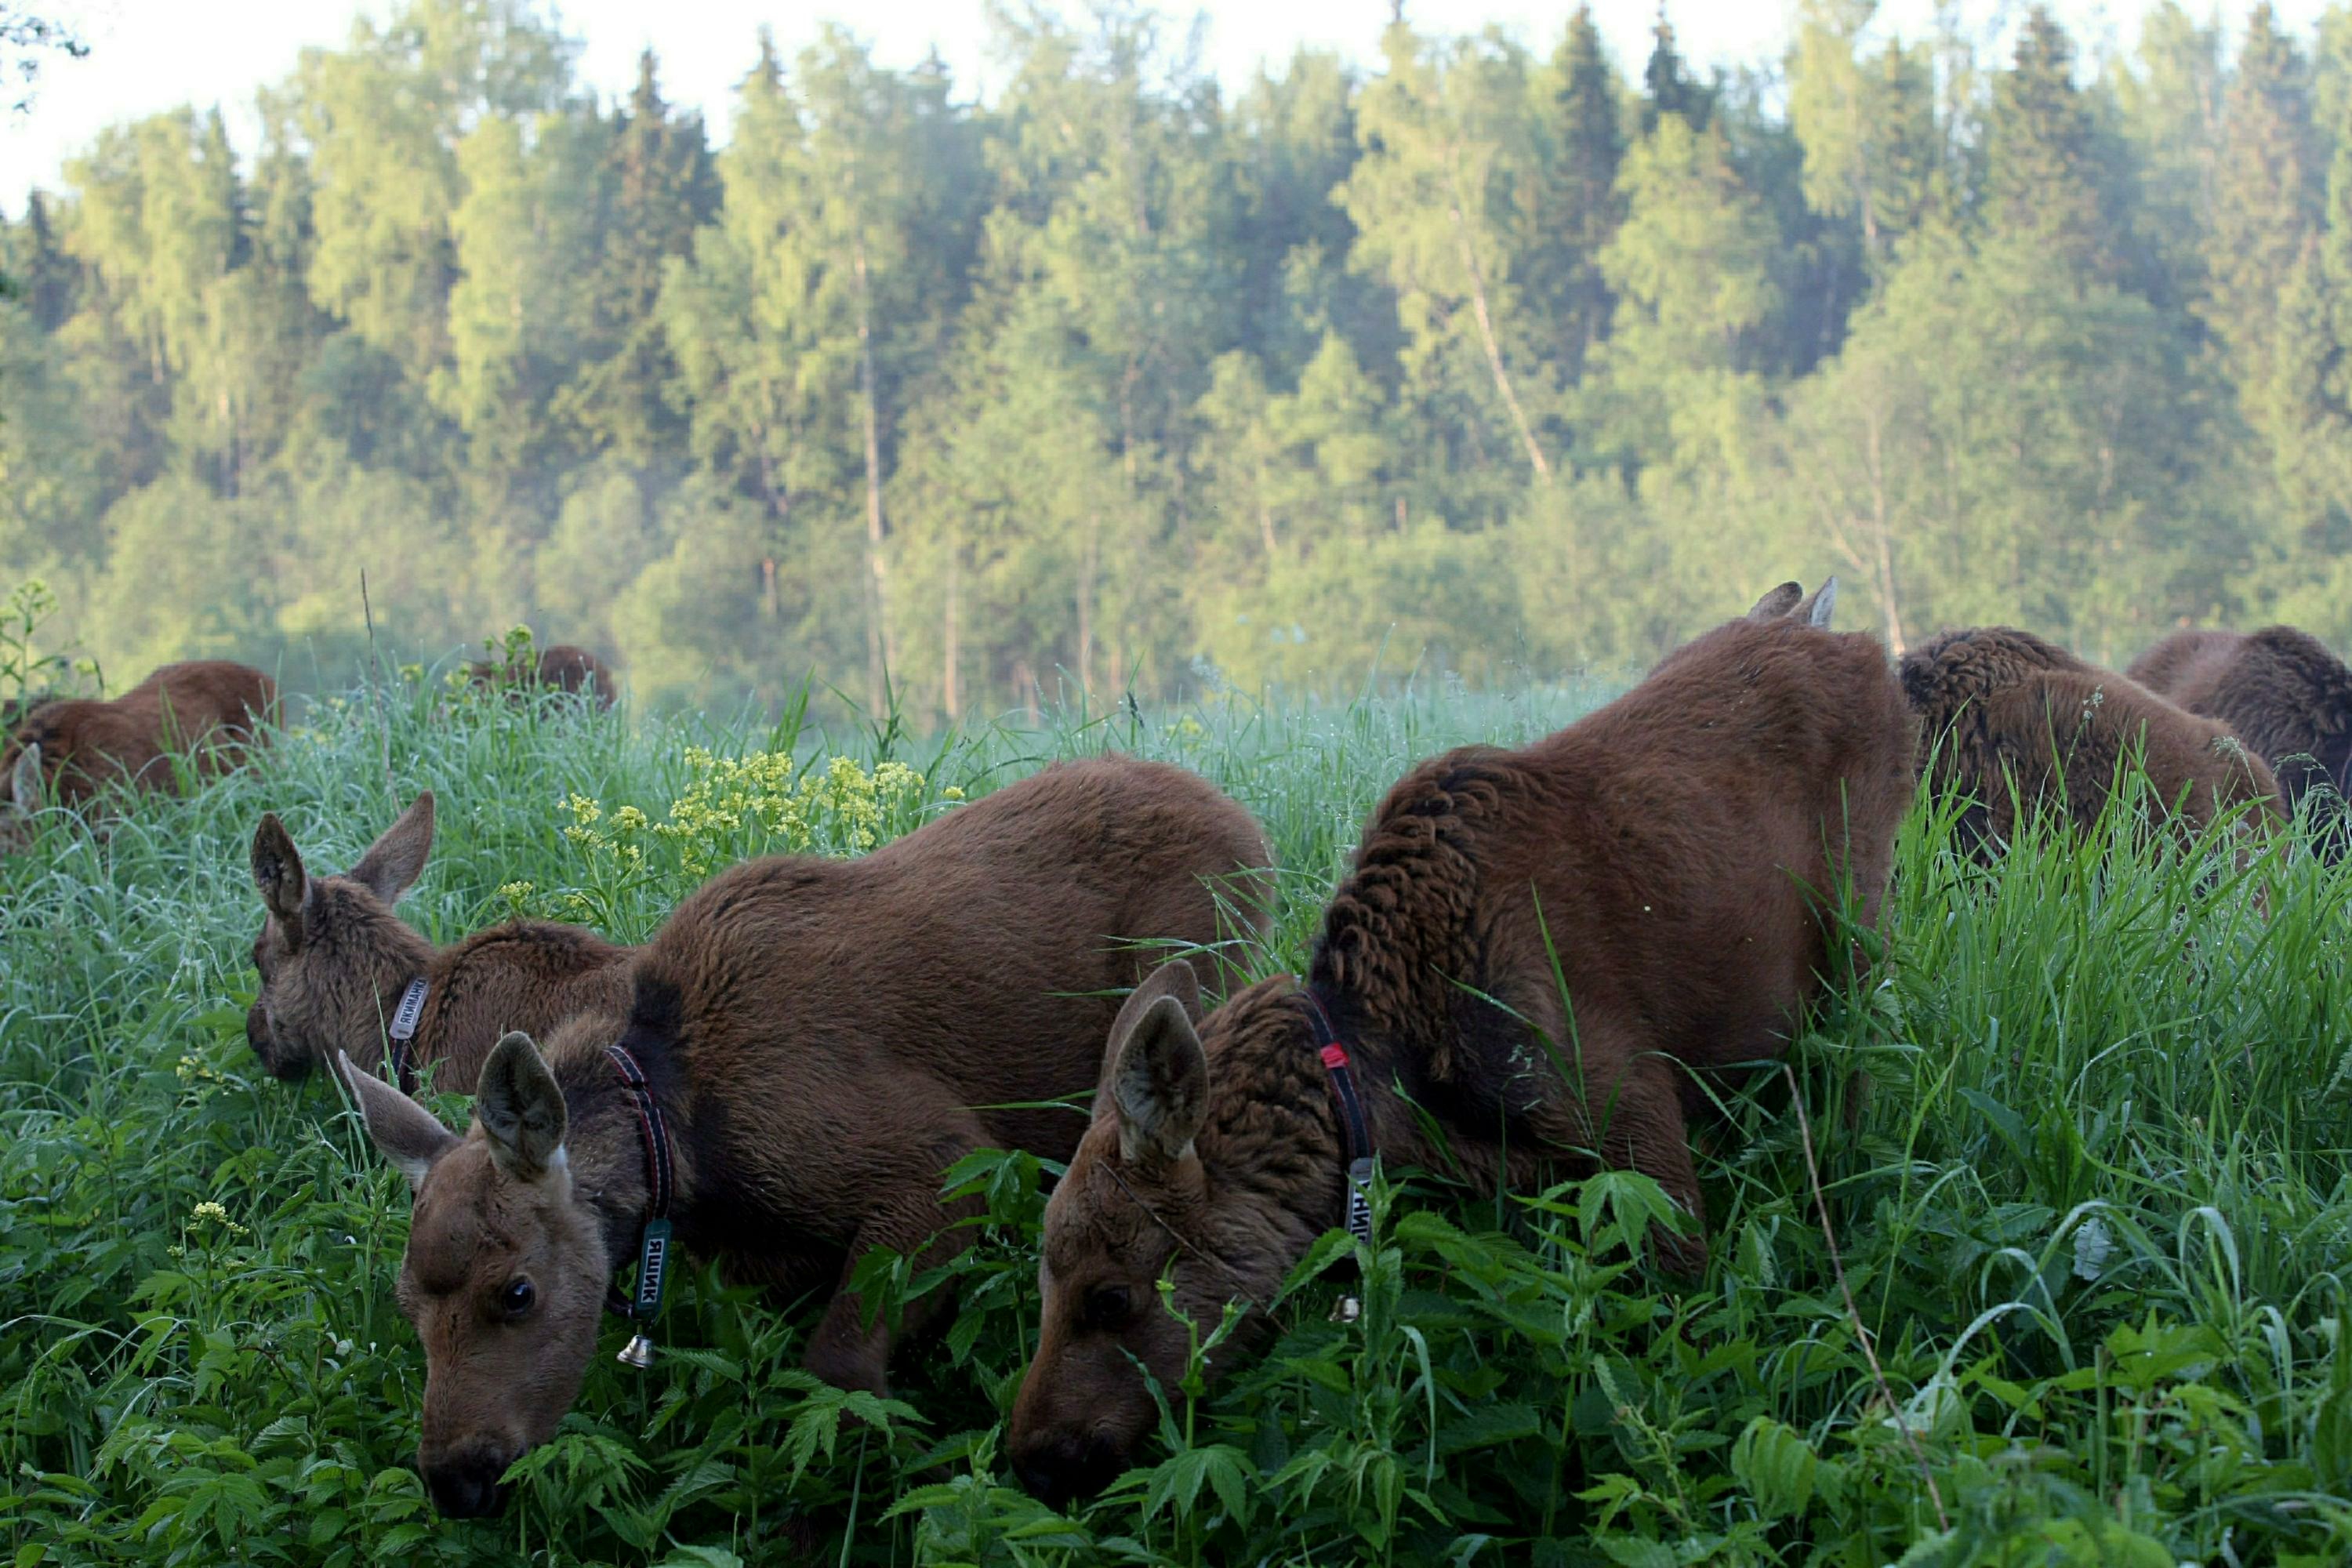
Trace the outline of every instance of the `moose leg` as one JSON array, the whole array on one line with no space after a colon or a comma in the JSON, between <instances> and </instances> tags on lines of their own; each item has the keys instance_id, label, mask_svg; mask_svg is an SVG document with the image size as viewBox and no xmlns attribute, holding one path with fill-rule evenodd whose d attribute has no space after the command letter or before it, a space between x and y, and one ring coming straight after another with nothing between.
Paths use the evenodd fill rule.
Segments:
<instances>
[{"instance_id":1,"label":"moose leg","mask_svg":"<svg viewBox=\"0 0 2352 1568\"><path fill-rule=\"evenodd\" d=\"M1677 1066L1666 1058L1651 1052L1633 1058L1620 1076L1601 1139L1603 1156L1612 1167L1629 1168L1653 1178L1690 1218L1693 1226L1687 1236L1654 1225L1650 1240L1661 1264L1677 1274L1695 1275L1703 1270L1707 1256L1705 1211L1682 1107Z\"/></svg>"},{"instance_id":2,"label":"moose leg","mask_svg":"<svg viewBox=\"0 0 2352 1568\"><path fill-rule=\"evenodd\" d=\"M1573 1095L1551 1097L1530 1117L1538 1132L1550 1142L1569 1146L1594 1147L1606 1167L1636 1171L1654 1179L1694 1221L1694 1234L1685 1235L1654 1225L1650 1240L1660 1263L1676 1274L1700 1273L1707 1257L1704 1209L1683 1108L1679 1069L1672 1060L1653 1051L1631 1050L1622 1053L1589 1048L1601 1043L1588 1028L1584 1105L1575 1104ZM1612 1082L1604 1061L1622 1061Z\"/></svg>"},{"instance_id":3,"label":"moose leg","mask_svg":"<svg viewBox=\"0 0 2352 1568\"><path fill-rule=\"evenodd\" d=\"M835 1386L887 1394L887 1369L893 1339L888 1324L878 1316L869 1324L864 1299L852 1286L861 1259L877 1249L911 1257L918 1270L938 1266L963 1249L970 1232L950 1227L953 1220L976 1210L976 1205L942 1205L938 1195L942 1173L958 1159L986 1141L981 1127L967 1117L959 1117L931 1135L908 1139L904 1149L929 1151L920 1154L902 1153L889 1177L865 1189L833 1299L806 1351L806 1370ZM943 1297L934 1292L907 1306L900 1331L912 1335L939 1307Z\"/></svg>"}]
</instances>

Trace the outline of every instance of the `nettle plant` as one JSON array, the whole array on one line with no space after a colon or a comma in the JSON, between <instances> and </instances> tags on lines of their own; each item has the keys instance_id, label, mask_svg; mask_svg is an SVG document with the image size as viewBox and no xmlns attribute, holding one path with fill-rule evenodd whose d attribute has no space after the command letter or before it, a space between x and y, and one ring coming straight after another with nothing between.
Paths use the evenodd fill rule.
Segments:
<instances>
[{"instance_id":1,"label":"nettle plant","mask_svg":"<svg viewBox=\"0 0 2352 1568\"><path fill-rule=\"evenodd\" d=\"M59 601L44 580L31 577L16 585L0 603L0 725L13 720L18 709L47 695L71 695L79 685L95 686L96 664L87 659L76 659L62 652L37 652L40 628L58 612Z\"/></svg>"}]
</instances>

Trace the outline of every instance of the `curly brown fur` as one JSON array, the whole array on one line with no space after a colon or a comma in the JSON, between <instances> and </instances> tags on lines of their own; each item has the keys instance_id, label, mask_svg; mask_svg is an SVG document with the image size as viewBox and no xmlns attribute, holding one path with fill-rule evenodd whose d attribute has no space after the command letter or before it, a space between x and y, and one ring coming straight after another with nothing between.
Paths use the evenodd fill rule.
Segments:
<instances>
[{"instance_id":1,"label":"curly brown fur","mask_svg":"<svg viewBox=\"0 0 2352 1568\"><path fill-rule=\"evenodd\" d=\"M9 795L0 817L20 819L48 804L81 808L111 784L171 794L177 786L172 758L186 754L199 777L241 765L276 716L278 695L274 679L257 668L229 661L205 660L165 665L117 698L53 700L29 709L0 747L0 786Z\"/></svg>"},{"instance_id":2,"label":"curly brown fur","mask_svg":"<svg viewBox=\"0 0 2352 1568\"><path fill-rule=\"evenodd\" d=\"M1483 1188L1598 1160L1653 1174L1696 1221L1694 1236L1654 1237L1666 1262L1689 1269L1705 1259L1703 1207L1684 1121L1699 1073L1773 1056L1843 954L1828 909L1851 887L1863 921L1874 921L1913 782L1914 726L1881 647L1870 637L1826 632L1792 584L1769 595L1756 613L1677 649L1631 693L1522 751L1465 747L1421 764L1392 787L1368 823L1351 870L1328 905L1309 980L1354 1058L1376 1145L1388 1161L1451 1170ZM1265 1301L1316 1236L1340 1219L1343 1138L1301 991L1283 978L1259 983L1197 1023L1177 1001L1155 1002L1112 1032L1093 1125L1046 1207L1039 1348L1014 1408L1007 1449L1024 1485L1053 1500L1095 1489L1125 1465L1155 1414L1135 1361L1171 1387L1183 1370L1186 1333L1154 1300L1156 1280L1172 1267L1178 1310L1213 1325L1228 1300ZM1222 1368L1265 1328L1255 1314L1212 1367ZM1423 1112L1444 1130L1443 1151L1425 1138Z\"/></svg>"},{"instance_id":3,"label":"curly brown fur","mask_svg":"<svg viewBox=\"0 0 2352 1568\"><path fill-rule=\"evenodd\" d=\"M809 1370L842 1386L883 1390L893 1326L867 1323L849 1281L858 1258L877 1247L937 1264L965 1245L937 1197L941 1172L973 1149L992 1145L1066 1158L1087 1125L1084 1115L1053 1104L1094 1086L1105 1031L1152 953L1136 942L1206 946L1230 935L1234 900L1257 921L1244 877L1268 864L1264 836L1247 812L1196 776L1163 764L1106 757L1060 764L948 814L859 860L769 858L723 872L682 903L632 965L633 1000L625 1012L578 1016L554 1030L545 1050L567 1175L519 1183L477 1155L483 1130L441 1146L415 1119L429 1114L373 1079L359 1083L372 1130L395 1161L419 1144L431 1155L404 1270L403 1294L428 1350L424 1466L438 1494L470 1500L569 1406L594 1341L593 1321L567 1317L539 1334L450 1307L496 1293L525 1256L539 1292L571 1302L593 1293L632 1247L646 1202L641 1131L604 1048L624 1040L653 1080L677 1149L677 1241L741 1279L791 1292L829 1285L832 1300L806 1350Z\"/></svg>"},{"instance_id":4,"label":"curly brown fur","mask_svg":"<svg viewBox=\"0 0 2352 1568\"><path fill-rule=\"evenodd\" d=\"M476 660L467 666L469 678L477 685L487 687L503 685L519 698L533 690L551 690L572 695L588 695L599 708L610 709L617 699L618 686L611 669L591 651L573 645L556 644L540 652L533 665L524 669Z\"/></svg>"},{"instance_id":5,"label":"curly brown fur","mask_svg":"<svg viewBox=\"0 0 2352 1568\"><path fill-rule=\"evenodd\" d=\"M2130 668L2130 677L2191 713L2223 722L2271 765L2289 809L2306 808L2318 829L2320 852L2333 860L2346 848L2345 797L2352 791L2352 670L2316 638L2290 626L2274 626L2247 635L2211 630L2175 633L2147 652Z\"/></svg>"},{"instance_id":6,"label":"curly brown fur","mask_svg":"<svg viewBox=\"0 0 2352 1568\"><path fill-rule=\"evenodd\" d=\"M1906 655L1900 665L1904 692L1922 721L1921 763L1938 791L1968 795L1962 830L1976 853L1989 857L2011 840L2020 816L2046 809L2082 830L2099 819L2127 756L2145 766L2157 809L2193 830L2242 805L2274 822L2278 808L2278 787L2267 764L2221 723L2187 712L2126 677L2093 667L2033 634L2007 626L1948 631Z\"/></svg>"}]
</instances>

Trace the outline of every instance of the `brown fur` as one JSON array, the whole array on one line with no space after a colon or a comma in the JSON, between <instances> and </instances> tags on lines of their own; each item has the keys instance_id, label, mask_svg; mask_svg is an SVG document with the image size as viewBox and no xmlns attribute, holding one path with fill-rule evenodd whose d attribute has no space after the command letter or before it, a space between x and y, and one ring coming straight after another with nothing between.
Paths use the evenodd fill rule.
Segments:
<instances>
[{"instance_id":1,"label":"brown fur","mask_svg":"<svg viewBox=\"0 0 2352 1568\"><path fill-rule=\"evenodd\" d=\"M733 1278L790 1292L827 1287L832 1302L807 1345L806 1365L837 1385L882 1390L893 1331L867 1324L847 1282L857 1258L877 1247L936 1264L965 1243L937 1198L941 1172L980 1146L1022 1147L1058 1160L1078 1142L1086 1117L1048 1103L1089 1089L1118 993L1152 962L1133 940L1208 945L1223 934L1218 884L1267 863L1264 837L1247 812L1196 776L1162 764L1106 757L1061 764L946 815L859 860L768 858L723 872L680 905L634 964L634 1003L626 1013L577 1016L553 1032L526 1114L558 1128L562 1173L502 1167L494 1117L458 1141L389 1086L356 1079L372 1133L422 1182L401 1289L429 1359L420 1462L447 1511L494 1507L492 1481L524 1447L545 1439L572 1399L595 1342L594 1306L614 1267L631 1259L647 1192L639 1121L604 1049L623 1041L654 1082L677 1152L677 1242L722 1260ZM520 1273L551 1306L530 1333L500 1324L489 1303ZM502 1044L483 1073L484 1097L501 1074Z\"/></svg>"},{"instance_id":2,"label":"brown fur","mask_svg":"<svg viewBox=\"0 0 2352 1568\"><path fill-rule=\"evenodd\" d=\"M1922 721L1922 766L1933 765L1935 788L1972 795L1961 830L1980 855L2011 840L2020 816L2039 808L2057 811L2079 830L2091 826L2105 806L2120 763L2128 753L2141 756L2159 809L2195 830L2230 808L2251 803L2260 816L2275 820L2279 790L2268 766L2222 724L2185 711L2127 678L2089 665L2045 640L2012 627L1948 631L1906 655L1900 666L1905 694Z\"/></svg>"},{"instance_id":3,"label":"brown fur","mask_svg":"<svg viewBox=\"0 0 2352 1568\"><path fill-rule=\"evenodd\" d=\"M253 843L253 872L268 912L252 951L261 986L247 1019L249 1042L267 1069L282 1079L300 1079L317 1060L332 1061L340 1051L369 1073L383 1071L389 1022L412 978L427 980L426 1000L406 1058L415 1070L437 1062L434 1086L470 1093L483 1061L503 1031L545 1031L579 1011L625 1009L630 993L625 961L633 952L580 927L534 921L509 921L438 950L394 913L394 906L423 869L433 840L434 796L424 793L347 874L311 877L278 817L266 814Z\"/></svg>"},{"instance_id":4,"label":"brown fur","mask_svg":"<svg viewBox=\"0 0 2352 1568\"><path fill-rule=\"evenodd\" d=\"M1328 904L1309 977L1354 1060L1376 1147L1388 1162L1454 1170L1485 1189L1600 1159L1654 1175L1697 1223L1690 1237L1656 1237L1667 1262L1694 1268L1706 1256L1701 1197L1684 1122L1700 1071L1774 1057L1842 953L1812 890L1834 901L1850 879L1864 920L1874 920L1912 782L1913 727L1882 647L1869 637L1826 632L1790 584L1736 621L1669 655L1633 692L1525 750L1466 747L1421 764L1392 787L1368 823L1351 870ZM1050 1500L1094 1490L1122 1468L1156 1415L1135 1361L1172 1390L1184 1367L1186 1330L1155 1300L1156 1282L1172 1268L1176 1307L1206 1331L1230 1299L1265 1302L1316 1237L1342 1220L1344 1137L1299 987L1281 977L1247 987L1202 1021L1179 989L1128 1014L1110 1037L1093 1124L1045 1210L1040 1343L1013 1414L1007 1449L1024 1483ZM1443 1125L1444 1153L1425 1136L1419 1111ZM1552 967L1555 951L1574 1005L1573 1026Z\"/></svg>"},{"instance_id":5,"label":"brown fur","mask_svg":"<svg viewBox=\"0 0 2352 1568\"><path fill-rule=\"evenodd\" d=\"M2352 790L2352 670L2316 638L2290 626L2276 626L2244 635L2223 631L2184 631L2167 637L2132 664L2130 677L2189 712L2224 723L2271 765L2290 810L2309 805L2322 853L2333 860L2344 852L2344 799Z\"/></svg>"},{"instance_id":6,"label":"brown fur","mask_svg":"<svg viewBox=\"0 0 2352 1568\"><path fill-rule=\"evenodd\" d=\"M518 697L536 689L555 690L572 695L589 695L599 708L610 709L617 699L618 686L611 669L595 655L578 646L557 644L542 650L530 668L520 669L484 661L472 661L467 668L473 683L485 687L504 684Z\"/></svg>"},{"instance_id":7,"label":"brown fur","mask_svg":"<svg viewBox=\"0 0 2352 1568\"><path fill-rule=\"evenodd\" d=\"M277 683L259 669L229 661L206 660L168 664L112 700L71 699L48 701L31 709L0 747L0 786L9 796L0 810L0 823L20 825L29 814L49 804L82 808L110 784L169 793L177 787L172 757L187 753L200 777L240 766L261 738L261 725L276 721Z\"/></svg>"}]
</instances>

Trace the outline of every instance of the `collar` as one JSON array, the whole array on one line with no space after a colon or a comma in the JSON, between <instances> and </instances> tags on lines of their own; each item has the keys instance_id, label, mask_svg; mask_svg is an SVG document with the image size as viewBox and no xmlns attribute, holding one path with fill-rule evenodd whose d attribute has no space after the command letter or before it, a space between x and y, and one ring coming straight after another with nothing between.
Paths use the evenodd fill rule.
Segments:
<instances>
[{"instance_id":1,"label":"collar","mask_svg":"<svg viewBox=\"0 0 2352 1568\"><path fill-rule=\"evenodd\" d=\"M410 1045L417 1030L429 988L427 980L422 974L409 980L393 1014L389 1026L387 1049L396 1085L404 1093L415 1092L415 1063L411 1060Z\"/></svg>"},{"instance_id":2,"label":"collar","mask_svg":"<svg viewBox=\"0 0 2352 1568\"><path fill-rule=\"evenodd\" d=\"M1356 1241L1369 1246L1371 1239L1370 1189L1375 1152L1349 1052L1340 1038L1312 981L1302 985L1311 1028L1338 1106L1346 1157L1346 1227Z\"/></svg>"},{"instance_id":3,"label":"collar","mask_svg":"<svg viewBox=\"0 0 2352 1568\"><path fill-rule=\"evenodd\" d=\"M652 1363L653 1347L648 1331L660 1311L668 1263L674 1174L673 1151L660 1106L640 1065L624 1045L607 1045L606 1053L633 1101L644 1146L649 1208L640 1228L637 1277L634 1294L625 1295L615 1283L608 1287L606 1310L633 1321L637 1330L617 1359L642 1371Z\"/></svg>"}]
</instances>

